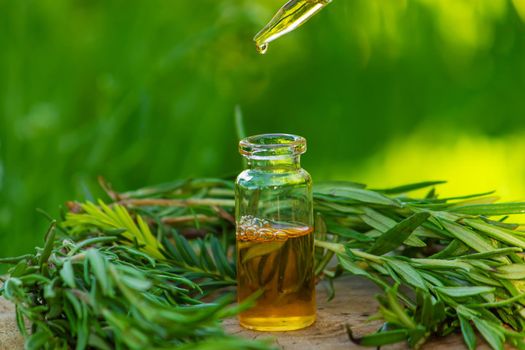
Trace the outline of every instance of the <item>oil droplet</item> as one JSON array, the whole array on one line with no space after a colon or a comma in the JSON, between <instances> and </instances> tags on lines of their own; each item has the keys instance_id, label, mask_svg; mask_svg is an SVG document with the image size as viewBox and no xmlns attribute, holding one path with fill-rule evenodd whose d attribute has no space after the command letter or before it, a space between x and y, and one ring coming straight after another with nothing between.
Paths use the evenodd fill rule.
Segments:
<instances>
[{"instance_id":1,"label":"oil droplet","mask_svg":"<svg viewBox=\"0 0 525 350\"><path fill-rule=\"evenodd\" d=\"M267 52L268 48L268 43L264 43L260 44L256 43L256 49L258 53L263 55Z\"/></svg>"}]
</instances>

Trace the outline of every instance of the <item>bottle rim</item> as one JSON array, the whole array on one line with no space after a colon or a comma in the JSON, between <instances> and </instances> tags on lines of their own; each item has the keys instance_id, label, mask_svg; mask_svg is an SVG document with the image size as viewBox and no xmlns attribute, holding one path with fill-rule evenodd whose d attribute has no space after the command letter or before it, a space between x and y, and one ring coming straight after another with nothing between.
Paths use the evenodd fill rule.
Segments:
<instances>
[{"instance_id":1,"label":"bottle rim","mask_svg":"<svg viewBox=\"0 0 525 350\"><path fill-rule=\"evenodd\" d=\"M243 139L239 142L239 150L240 154L248 158L259 159L284 159L288 157L298 156L306 152L306 138L297 135L282 133L269 133L250 136Z\"/></svg>"}]
</instances>

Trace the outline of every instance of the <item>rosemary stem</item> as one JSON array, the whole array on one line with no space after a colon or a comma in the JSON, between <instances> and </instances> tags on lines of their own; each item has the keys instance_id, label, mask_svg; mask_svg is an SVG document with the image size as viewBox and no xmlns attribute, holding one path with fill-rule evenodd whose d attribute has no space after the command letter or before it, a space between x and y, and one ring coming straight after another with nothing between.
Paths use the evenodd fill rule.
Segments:
<instances>
[{"instance_id":1,"label":"rosemary stem","mask_svg":"<svg viewBox=\"0 0 525 350\"><path fill-rule=\"evenodd\" d=\"M126 199L117 203L122 205L139 207L140 206L149 206L172 207L182 207L205 206L212 206L235 207L235 201L230 199L202 198L189 198L187 199Z\"/></svg>"},{"instance_id":2,"label":"rosemary stem","mask_svg":"<svg viewBox=\"0 0 525 350\"><path fill-rule=\"evenodd\" d=\"M364 252L360 250L356 249L350 249L350 252L355 255L364 259L375 262L375 263L382 264L383 262L383 260L378 256Z\"/></svg>"},{"instance_id":3,"label":"rosemary stem","mask_svg":"<svg viewBox=\"0 0 525 350\"><path fill-rule=\"evenodd\" d=\"M333 250L328 250L328 251L319 263L317 267L316 266L315 274L316 276L320 274L326 267L333 257L335 253ZM335 243L339 240L339 236L335 236L334 239L334 243Z\"/></svg>"},{"instance_id":4,"label":"rosemary stem","mask_svg":"<svg viewBox=\"0 0 525 350\"><path fill-rule=\"evenodd\" d=\"M340 254L344 254L345 252L345 248L342 244L330 242L315 240L315 245L319 247L327 249L334 252L335 253Z\"/></svg>"},{"instance_id":5,"label":"rosemary stem","mask_svg":"<svg viewBox=\"0 0 525 350\"><path fill-rule=\"evenodd\" d=\"M184 223L189 223L197 221L202 223L209 222L215 223L219 221L220 220L216 217L209 216L202 214L198 214L194 215L191 215L171 217L165 217L161 219L162 223L169 225L174 225Z\"/></svg>"}]
</instances>

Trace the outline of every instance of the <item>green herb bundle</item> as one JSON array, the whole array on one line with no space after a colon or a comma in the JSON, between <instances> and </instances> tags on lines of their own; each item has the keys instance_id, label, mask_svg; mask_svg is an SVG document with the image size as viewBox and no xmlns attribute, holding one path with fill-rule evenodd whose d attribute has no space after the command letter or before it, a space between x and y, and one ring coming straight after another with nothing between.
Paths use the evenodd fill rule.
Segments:
<instances>
[{"instance_id":1,"label":"green herb bundle","mask_svg":"<svg viewBox=\"0 0 525 350\"><path fill-rule=\"evenodd\" d=\"M221 349L267 349L268 343L249 341L224 334L219 321L250 305L231 306L231 290L235 283L234 250L233 181L218 179L196 179L176 182L125 193L114 192L107 183L101 182L113 203L71 203L56 231L51 228L43 249L38 248L34 254L2 260L13 265L1 291L3 296L15 303L20 328L27 340L27 348L166 349L170 348ZM522 251L525 247L525 233L519 225L506 223L506 215L525 213L525 203L497 203L490 193L451 198L439 198L433 188L439 182L427 182L383 190L369 190L363 185L347 182L334 182L317 185L314 192L316 220L316 273L330 288L334 279L344 274L359 275L372 281L385 291L378 298L380 305L378 316L384 320L384 326L376 333L357 339L348 328L350 339L362 345L377 346L403 341L417 349L431 336L443 336L461 330L467 347L475 349L477 332L495 349L502 349L505 343L525 349L525 264ZM408 192L430 188L425 198L410 198ZM26 331L26 320L32 329ZM335 255L338 264L331 264Z\"/></svg>"},{"instance_id":2,"label":"green herb bundle","mask_svg":"<svg viewBox=\"0 0 525 350\"><path fill-rule=\"evenodd\" d=\"M327 239L317 240L317 246L329 254L336 253L339 264L335 271L324 271L331 279L345 271L370 279L385 291L385 295L379 296L380 314L385 323L379 332L356 340L349 330L350 338L359 344L378 346L406 340L411 347L419 348L430 335L444 336L460 328L469 350L476 347L475 328L493 349L503 349L505 342L524 349L525 303L525 266L522 251L525 246L525 233L519 230L519 225L504 223L506 216L495 222L488 217L524 213L525 203L493 204L496 198L487 193L462 197L438 199L433 188L424 199L414 199L404 196L406 192L437 184L430 182L377 191L366 191L363 186L349 184L336 187L325 187L317 191L318 210L329 223L321 226Z\"/></svg>"}]
</instances>

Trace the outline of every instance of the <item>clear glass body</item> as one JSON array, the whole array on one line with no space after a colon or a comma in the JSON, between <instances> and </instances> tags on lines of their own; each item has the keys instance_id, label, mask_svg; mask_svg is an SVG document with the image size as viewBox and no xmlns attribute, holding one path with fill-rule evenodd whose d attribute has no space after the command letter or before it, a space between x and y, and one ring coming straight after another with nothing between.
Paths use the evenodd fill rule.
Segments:
<instances>
[{"instance_id":1,"label":"clear glass body","mask_svg":"<svg viewBox=\"0 0 525 350\"><path fill-rule=\"evenodd\" d=\"M266 134L249 137L240 142L240 152L247 160L247 168L236 179L236 219L238 300L242 301L259 290L264 291L254 307L240 314L240 324L246 328L265 331L280 331L300 329L309 326L315 321L316 313L315 299L313 222L312 181L310 175L300 167L300 155L306 151L306 140L299 136L284 134Z\"/></svg>"}]
</instances>

